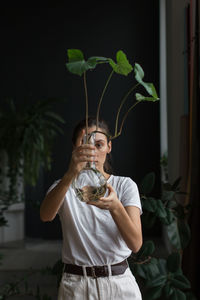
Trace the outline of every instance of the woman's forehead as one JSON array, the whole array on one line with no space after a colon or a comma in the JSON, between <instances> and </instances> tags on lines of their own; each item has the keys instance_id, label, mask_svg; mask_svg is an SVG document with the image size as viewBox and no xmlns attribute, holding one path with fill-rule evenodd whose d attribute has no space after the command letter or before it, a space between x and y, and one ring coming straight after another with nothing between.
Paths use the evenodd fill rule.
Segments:
<instances>
[{"instance_id":1,"label":"woman's forehead","mask_svg":"<svg viewBox=\"0 0 200 300\"><path fill-rule=\"evenodd\" d=\"M106 134L102 128L100 128L96 129L96 126L92 126L94 127L90 127L89 126L88 131L89 134L95 131L99 131L95 133L95 140L103 140L107 141L107 137Z\"/></svg>"}]
</instances>

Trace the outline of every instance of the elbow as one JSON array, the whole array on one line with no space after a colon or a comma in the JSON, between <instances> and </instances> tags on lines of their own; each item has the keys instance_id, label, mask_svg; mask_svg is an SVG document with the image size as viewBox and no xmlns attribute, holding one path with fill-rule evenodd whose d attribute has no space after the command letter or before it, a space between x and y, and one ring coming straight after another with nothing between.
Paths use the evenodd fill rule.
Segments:
<instances>
[{"instance_id":1,"label":"elbow","mask_svg":"<svg viewBox=\"0 0 200 300\"><path fill-rule=\"evenodd\" d=\"M43 222L50 222L54 220L55 216L51 216L47 214L45 214L41 209L40 211L40 220Z\"/></svg>"},{"instance_id":2,"label":"elbow","mask_svg":"<svg viewBox=\"0 0 200 300\"><path fill-rule=\"evenodd\" d=\"M129 246L130 250L134 253L137 253L141 248L143 243L142 238L141 240L133 243Z\"/></svg>"}]
</instances>

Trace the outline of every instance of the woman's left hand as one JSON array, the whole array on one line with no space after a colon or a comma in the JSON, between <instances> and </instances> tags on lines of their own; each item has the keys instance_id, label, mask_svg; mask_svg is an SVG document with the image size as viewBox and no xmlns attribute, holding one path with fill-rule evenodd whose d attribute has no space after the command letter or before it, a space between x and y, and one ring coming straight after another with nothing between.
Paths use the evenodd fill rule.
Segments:
<instances>
[{"instance_id":1,"label":"woman's left hand","mask_svg":"<svg viewBox=\"0 0 200 300\"><path fill-rule=\"evenodd\" d=\"M118 198L116 193L112 186L109 184L107 185L108 191L108 196L106 197L102 197L97 201L90 201L86 203L89 205L93 205L97 207L102 209L106 209L111 211L117 208L121 203Z\"/></svg>"}]
</instances>

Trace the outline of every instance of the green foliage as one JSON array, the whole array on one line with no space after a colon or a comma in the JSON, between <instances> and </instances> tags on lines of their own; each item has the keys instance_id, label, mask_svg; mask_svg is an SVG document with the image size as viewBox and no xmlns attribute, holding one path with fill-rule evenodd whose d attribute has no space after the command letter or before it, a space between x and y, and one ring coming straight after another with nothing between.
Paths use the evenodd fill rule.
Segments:
<instances>
[{"instance_id":1,"label":"green foliage","mask_svg":"<svg viewBox=\"0 0 200 300\"><path fill-rule=\"evenodd\" d=\"M53 142L56 135L62 133L61 125L65 122L59 115L55 113L52 106L57 102L58 104L58 99L49 99L35 102L33 105L26 105L19 110L17 110L13 99L8 99L0 109L0 154L1 163L4 158L2 155L6 156L8 161L7 164L7 172L6 176L10 179L7 195L4 190L4 194L1 198L3 199L3 203L7 205L19 201L16 198L17 193L16 191L18 183L17 178L21 178L26 184L35 185L37 181L41 167L45 167L49 170L51 166L51 159Z\"/></svg>"},{"instance_id":2,"label":"green foliage","mask_svg":"<svg viewBox=\"0 0 200 300\"><path fill-rule=\"evenodd\" d=\"M127 76L133 69L133 68L129 62L125 54L122 50L119 50L116 55L116 63L111 59L109 59L109 63L110 65L116 73Z\"/></svg>"},{"instance_id":3,"label":"green foliage","mask_svg":"<svg viewBox=\"0 0 200 300\"><path fill-rule=\"evenodd\" d=\"M180 300L196 299L192 292L190 283L183 273L181 267L181 254L183 250L187 245L191 236L190 229L187 223L187 215L189 211L189 208L180 202L177 197L180 193L180 177L172 185L167 181L162 184L163 188L162 192L161 199L157 199L151 196L155 181L155 173L149 173L144 178L139 188L140 192L143 210L143 215L142 220L143 226L148 228L153 225L157 219L160 221L161 225L165 227L171 246L171 251L166 258L155 257L155 247L153 241L145 241L139 252L130 256L129 263L133 273L144 286L144 300ZM165 179L169 177L166 175Z\"/></svg>"},{"instance_id":4,"label":"green foliage","mask_svg":"<svg viewBox=\"0 0 200 300\"><path fill-rule=\"evenodd\" d=\"M82 76L84 72L85 72L90 69L94 69L95 68L97 64L101 63L108 62L108 59L103 57L96 57L98 56L91 57L86 61L85 62L84 56L81 50L77 49L69 49L67 50L68 58L68 62L66 65L66 66L69 71L70 72L77 75Z\"/></svg>"},{"instance_id":5,"label":"green foliage","mask_svg":"<svg viewBox=\"0 0 200 300\"><path fill-rule=\"evenodd\" d=\"M110 66L112 70L109 75L99 101L96 115L97 125L98 128L99 113L103 97L113 74L114 73L122 75L127 76L134 70L135 75L135 79L137 83L128 90L122 100L119 106L118 111L116 116L115 129L114 135L110 137L112 139L117 138L121 134L124 123L129 113L136 105L142 101L149 101L154 102L159 100L156 90L153 83L147 83L143 81L144 72L141 66L136 62L133 67L128 60L126 54L121 50L117 51L116 56L116 62L112 59L103 57L95 56L91 57L86 61L81 50L77 49L67 49L68 61L66 65L69 72L81 76L83 75L85 92L86 106L86 133L87 131L88 105L88 97L86 79L86 71L95 69L98 64L106 63ZM139 84L144 87L148 95L144 96L138 93L135 94L136 102L131 105L124 115L122 119L120 128L118 129L119 115L122 108L127 99L136 88Z\"/></svg>"}]
</instances>

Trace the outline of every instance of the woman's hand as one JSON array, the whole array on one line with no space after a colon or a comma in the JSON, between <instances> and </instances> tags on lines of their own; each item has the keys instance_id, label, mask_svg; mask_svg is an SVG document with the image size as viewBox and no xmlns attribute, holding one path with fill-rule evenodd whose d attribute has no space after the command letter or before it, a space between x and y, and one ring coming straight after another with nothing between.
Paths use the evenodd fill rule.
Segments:
<instances>
[{"instance_id":1,"label":"woman's hand","mask_svg":"<svg viewBox=\"0 0 200 300\"><path fill-rule=\"evenodd\" d=\"M87 202L87 204L96 206L97 207L102 209L106 209L110 211L114 211L116 209L120 206L121 206L121 202L119 200L115 191L111 185L109 183L107 186L108 190L108 194L109 193L107 197L102 197L97 201L91 201Z\"/></svg>"},{"instance_id":2,"label":"woman's hand","mask_svg":"<svg viewBox=\"0 0 200 300\"><path fill-rule=\"evenodd\" d=\"M76 146L73 151L68 171L67 173L68 173L74 176L75 177L85 166L87 162L91 162L95 161L96 157L95 150L96 149L94 145L88 144L83 144L83 137L85 134L85 130L82 130L82 131L77 140Z\"/></svg>"}]
</instances>

